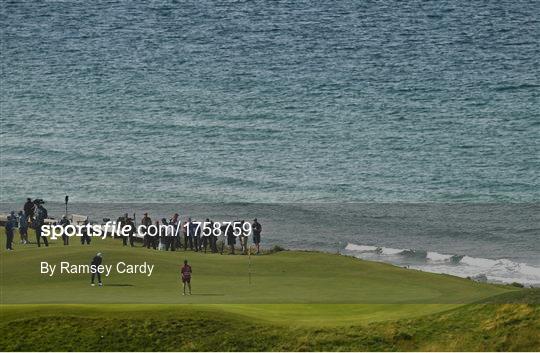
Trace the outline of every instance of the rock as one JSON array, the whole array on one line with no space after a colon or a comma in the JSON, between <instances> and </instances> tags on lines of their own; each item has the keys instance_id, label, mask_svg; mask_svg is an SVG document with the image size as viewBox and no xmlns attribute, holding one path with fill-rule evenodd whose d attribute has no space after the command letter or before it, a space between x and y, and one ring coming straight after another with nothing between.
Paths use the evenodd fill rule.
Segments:
<instances>
[{"instance_id":1,"label":"rock","mask_svg":"<svg viewBox=\"0 0 540 353\"><path fill-rule=\"evenodd\" d=\"M471 280L478 282L484 283L488 280L486 275L484 274L479 274L474 276L473 277L472 275Z\"/></svg>"}]
</instances>

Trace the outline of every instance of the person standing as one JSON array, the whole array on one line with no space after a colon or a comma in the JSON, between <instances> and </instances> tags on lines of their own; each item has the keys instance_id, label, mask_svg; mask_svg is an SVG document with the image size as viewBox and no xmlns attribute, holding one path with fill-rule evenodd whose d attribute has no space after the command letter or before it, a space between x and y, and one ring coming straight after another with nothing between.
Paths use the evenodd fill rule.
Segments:
<instances>
[{"instance_id":1,"label":"person standing","mask_svg":"<svg viewBox=\"0 0 540 353\"><path fill-rule=\"evenodd\" d=\"M192 220L189 216L184 226L184 235L185 233L184 240L184 250L186 251L189 243L190 250L193 250L193 240L195 228L194 223L193 225Z\"/></svg>"},{"instance_id":2,"label":"person standing","mask_svg":"<svg viewBox=\"0 0 540 353\"><path fill-rule=\"evenodd\" d=\"M173 226L173 231L172 236L170 240L170 246L171 252L177 250L175 249L180 247L180 240L178 236L179 231L178 227L180 227L179 214L177 213L176 212L170 220L169 225Z\"/></svg>"},{"instance_id":3,"label":"person standing","mask_svg":"<svg viewBox=\"0 0 540 353\"><path fill-rule=\"evenodd\" d=\"M227 239L227 243L229 246L230 250L230 254L234 255L235 253L236 237L232 226L228 226L226 230L227 230L227 234L226 235Z\"/></svg>"},{"instance_id":4,"label":"person standing","mask_svg":"<svg viewBox=\"0 0 540 353\"><path fill-rule=\"evenodd\" d=\"M101 253L97 253L95 257L92 259L91 264L91 286L95 286L95 283L94 283L96 275L97 275L98 283L99 286L103 286L103 284L101 280L101 274L98 270L97 267L101 265L102 263L102 255Z\"/></svg>"},{"instance_id":5,"label":"person standing","mask_svg":"<svg viewBox=\"0 0 540 353\"><path fill-rule=\"evenodd\" d=\"M127 246L127 242L128 238L127 237L123 235L123 230L122 232L123 227L127 224L128 214L126 213L125 212L124 216L120 216L117 220L118 227L121 231L119 235L122 239L123 246Z\"/></svg>"},{"instance_id":6,"label":"person standing","mask_svg":"<svg viewBox=\"0 0 540 353\"><path fill-rule=\"evenodd\" d=\"M7 221L5 225L6 241L6 249L10 251L14 251L13 250L14 228L15 230L17 223L15 213L13 210L10 215L7 217Z\"/></svg>"},{"instance_id":7,"label":"person standing","mask_svg":"<svg viewBox=\"0 0 540 353\"><path fill-rule=\"evenodd\" d=\"M249 241L248 236L244 234L244 228L245 220L243 220L240 222L240 226L241 232L239 237L241 246L242 254L246 255L247 253L248 255Z\"/></svg>"},{"instance_id":8,"label":"person standing","mask_svg":"<svg viewBox=\"0 0 540 353\"><path fill-rule=\"evenodd\" d=\"M127 219L126 226L128 226L128 234L129 242L131 247L134 247L134 239L135 229L135 225L132 219L128 217Z\"/></svg>"},{"instance_id":9,"label":"person standing","mask_svg":"<svg viewBox=\"0 0 540 353\"><path fill-rule=\"evenodd\" d=\"M164 230L166 231L162 235L160 230L160 234L162 245L162 250L167 251L169 251L170 244L172 232L170 227L168 227L168 222L166 218L162 218L162 225Z\"/></svg>"},{"instance_id":10,"label":"person standing","mask_svg":"<svg viewBox=\"0 0 540 353\"><path fill-rule=\"evenodd\" d=\"M34 221L34 225L38 247L42 247L40 241L43 240L45 246L48 247L48 241L47 237L43 236L42 235L42 227L45 223L45 221L48 217L48 213L44 206L40 203L38 203L37 206L37 210Z\"/></svg>"},{"instance_id":11,"label":"person standing","mask_svg":"<svg viewBox=\"0 0 540 353\"><path fill-rule=\"evenodd\" d=\"M162 234L161 232L160 221L156 220L155 224L157 231L157 235L153 237L153 246L154 250L158 249L157 250L161 251L163 247Z\"/></svg>"},{"instance_id":12,"label":"person standing","mask_svg":"<svg viewBox=\"0 0 540 353\"><path fill-rule=\"evenodd\" d=\"M89 220L87 219L86 219L83 224L83 228L81 230L81 243L83 246L86 242L87 245L91 245L90 244L91 239L89 234L88 233L89 230L88 229L87 225L89 224Z\"/></svg>"},{"instance_id":13,"label":"person standing","mask_svg":"<svg viewBox=\"0 0 540 353\"><path fill-rule=\"evenodd\" d=\"M210 220L207 218L204 223L205 227L206 228L201 227L200 237L201 241L201 252L203 248L205 253L207 252L207 248L209 244L210 240L210 236L212 236L210 227L210 234L207 234L208 232L206 227L209 227L210 225Z\"/></svg>"},{"instance_id":14,"label":"person standing","mask_svg":"<svg viewBox=\"0 0 540 353\"><path fill-rule=\"evenodd\" d=\"M257 218L255 218L252 224L253 238L253 242L256 246L257 250L257 254L261 253L260 252L260 246L261 238L262 226L257 220Z\"/></svg>"},{"instance_id":15,"label":"person standing","mask_svg":"<svg viewBox=\"0 0 540 353\"><path fill-rule=\"evenodd\" d=\"M212 253L217 253L218 251L217 244L218 234L217 236L214 230L214 223L211 219L210 221L210 225L211 233L209 237L210 245L210 246Z\"/></svg>"},{"instance_id":16,"label":"person standing","mask_svg":"<svg viewBox=\"0 0 540 353\"><path fill-rule=\"evenodd\" d=\"M21 244L28 244L28 220L27 216L23 211L19 211L18 216L19 214L19 231L21 240Z\"/></svg>"},{"instance_id":17,"label":"person standing","mask_svg":"<svg viewBox=\"0 0 540 353\"><path fill-rule=\"evenodd\" d=\"M68 225L70 225L70 221L68 220L66 215L63 215L63 216L59 223L64 229L62 233L62 238L64 246L69 245L69 238L66 233L65 231L65 227Z\"/></svg>"},{"instance_id":18,"label":"person standing","mask_svg":"<svg viewBox=\"0 0 540 353\"><path fill-rule=\"evenodd\" d=\"M182 224L182 232L184 240L184 251L188 250L187 249L188 243L189 227L189 223L190 219L189 218L184 222Z\"/></svg>"},{"instance_id":19,"label":"person standing","mask_svg":"<svg viewBox=\"0 0 540 353\"><path fill-rule=\"evenodd\" d=\"M191 295L191 284L190 282L192 273L192 269L187 260L184 260L184 264L182 268L181 269L181 277L183 284L183 295L186 295L186 287L187 285L189 291L189 295Z\"/></svg>"},{"instance_id":20,"label":"person standing","mask_svg":"<svg viewBox=\"0 0 540 353\"><path fill-rule=\"evenodd\" d=\"M160 236L159 232L160 226L159 228L159 223L158 219L155 223L156 230L157 234L150 236L150 240L153 250L155 250L159 249L160 238L158 237Z\"/></svg>"},{"instance_id":21,"label":"person standing","mask_svg":"<svg viewBox=\"0 0 540 353\"><path fill-rule=\"evenodd\" d=\"M201 227L196 225L197 224L193 222L193 238L194 248L197 253L200 249L201 243L200 235Z\"/></svg>"},{"instance_id":22,"label":"person standing","mask_svg":"<svg viewBox=\"0 0 540 353\"><path fill-rule=\"evenodd\" d=\"M33 221L35 210L35 204L32 202L31 198L27 198L27 200L23 207L24 213L27 218L27 224L31 224Z\"/></svg>"},{"instance_id":23,"label":"person standing","mask_svg":"<svg viewBox=\"0 0 540 353\"><path fill-rule=\"evenodd\" d=\"M152 221L150 217L149 218L148 213L144 213L144 217L141 220L141 225L143 225L142 229L144 236L144 246L146 246L148 250L152 244L155 250L155 245L153 245L153 241L152 237L148 234L148 227L152 225Z\"/></svg>"}]
</instances>

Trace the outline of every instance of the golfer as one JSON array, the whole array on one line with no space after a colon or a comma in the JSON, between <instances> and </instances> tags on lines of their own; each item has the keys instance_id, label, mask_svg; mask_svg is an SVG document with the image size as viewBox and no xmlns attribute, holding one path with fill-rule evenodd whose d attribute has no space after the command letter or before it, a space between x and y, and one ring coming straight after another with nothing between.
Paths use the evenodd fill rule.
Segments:
<instances>
[{"instance_id":1,"label":"golfer","mask_svg":"<svg viewBox=\"0 0 540 353\"><path fill-rule=\"evenodd\" d=\"M186 283L189 290L189 295L191 295L191 286L190 281L191 279L192 269L187 260L184 260L184 265L181 270L181 276L183 284L183 295L186 295Z\"/></svg>"},{"instance_id":2,"label":"golfer","mask_svg":"<svg viewBox=\"0 0 540 353\"><path fill-rule=\"evenodd\" d=\"M91 286L95 286L95 285L94 281L97 273L98 283L99 286L103 286L101 279L101 273L97 270L97 266L101 265L102 263L102 255L101 253L97 253L95 257L92 260L91 265L95 266L95 269L91 271L92 275L91 276Z\"/></svg>"}]
</instances>

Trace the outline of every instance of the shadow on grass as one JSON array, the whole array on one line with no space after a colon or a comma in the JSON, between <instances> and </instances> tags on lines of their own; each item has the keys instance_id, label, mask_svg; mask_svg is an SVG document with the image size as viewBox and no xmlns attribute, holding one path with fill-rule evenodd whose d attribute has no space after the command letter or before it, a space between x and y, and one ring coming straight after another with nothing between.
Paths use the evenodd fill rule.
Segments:
<instances>
[{"instance_id":1,"label":"shadow on grass","mask_svg":"<svg viewBox=\"0 0 540 353\"><path fill-rule=\"evenodd\" d=\"M196 293L194 294L189 295L191 296L224 296L225 294L208 293Z\"/></svg>"}]
</instances>

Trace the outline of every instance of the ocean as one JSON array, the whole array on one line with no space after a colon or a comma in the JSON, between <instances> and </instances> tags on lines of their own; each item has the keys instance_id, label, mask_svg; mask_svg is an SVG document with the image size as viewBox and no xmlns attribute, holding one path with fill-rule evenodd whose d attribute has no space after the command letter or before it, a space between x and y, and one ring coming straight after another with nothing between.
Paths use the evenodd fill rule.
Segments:
<instances>
[{"instance_id":1,"label":"ocean","mask_svg":"<svg viewBox=\"0 0 540 353\"><path fill-rule=\"evenodd\" d=\"M330 241L314 229L285 235L271 226L266 239L285 246L333 251L435 271L473 275L486 272L494 279L520 279L527 283L540 283L538 208L540 197L540 68L540 23L536 1L439 1L435 2L287 1L197 1L96 1L1 2L0 11L2 25L0 103L1 139L0 197L2 212L21 207L26 197L45 199L52 208L67 195L86 215L108 214L150 203L146 208L169 214L176 208L151 205L250 205L264 208L255 213L272 225L290 222L285 228L293 230L299 218L318 220L295 209L314 205L320 217L329 218L335 205L352 205L355 217L369 217L370 211L356 205L369 205L378 211L382 204L407 214L408 221L377 224L375 230L362 228L362 223L335 223ZM452 224L431 218L410 205L451 205L451 213L469 219L457 231ZM485 264L473 272L445 262L453 255L464 256L459 263ZM421 259L392 254L396 250L422 250ZM506 221L487 217L491 211ZM220 213L203 207L199 213ZM504 268L490 273L485 266ZM476 216L490 221L474 222Z\"/></svg>"}]
</instances>

